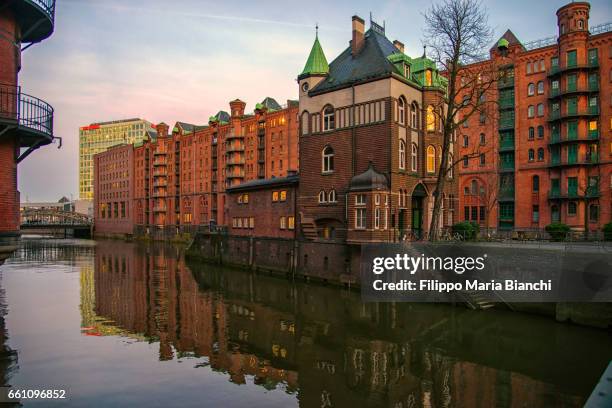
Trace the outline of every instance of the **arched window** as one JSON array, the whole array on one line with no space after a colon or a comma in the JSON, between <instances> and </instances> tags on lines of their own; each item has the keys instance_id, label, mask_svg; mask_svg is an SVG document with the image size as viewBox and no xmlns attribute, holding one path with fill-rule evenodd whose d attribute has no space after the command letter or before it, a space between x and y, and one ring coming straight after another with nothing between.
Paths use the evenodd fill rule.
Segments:
<instances>
[{"instance_id":1,"label":"arched window","mask_svg":"<svg viewBox=\"0 0 612 408\"><path fill-rule=\"evenodd\" d=\"M308 129L309 123L309 113L306 111L304 111L301 116L301 121L302 133L303 135L307 135L309 133Z\"/></svg>"},{"instance_id":2,"label":"arched window","mask_svg":"<svg viewBox=\"0 0 612 408\"><path fill-rule=\"evenodd\" d=\"M426 168L428 173L435 173L435 160L436 152L434 146L430 145L427 148L427 164Z\"/></svg>"},{"instance_id":3,"label":"arched window","mask_svg":"<svg viewBox=\"0 0 612 408\"><path fill-rule=\"evenodd\" d=\"M535 132L533 127L529 127L528 132L528 138L529 140L533 140L534 138Z\"/></svg>"},{"instance_id":4,"label":"arched window","mask_svg":"<svg viewBox=\"0 0 612 408\"><path fill-rule=\"evenodd\" d=\"M326 195L325 191L321 190L319 194L318 201L320 203L325 203L326 201Z\"/></svg>"},{"instance_id":5,"label":"arched window","mask_svg":"<svg viewBox=\"0 0 612 408\"><path fill-rule=\"evenodd\" d=\"M534 161L534 158L535 154L534 149L529 149L528 154L528 161Z\"/></svg>"},{"instance_id":6,"label":"arched window","mask_svg":"<svg viewBox=\"0 0 612 408\"><path fill-rule=\"evenodd\" d=\"M322 172L325 173L329 173L334 171L334 151L332 147L331 146L327 146L323 149L322 156Z\"/></svg>"},{"instance_id":7,"label":"arched window","mask_svg":"<svg viewBox=\"0 0 612 408\"><path fill-rule=\"evenodd\" d=\"M337 197L335 189L332 189L328 194L328 202L333 203L337 202Z\"/></svg>"},{"instance_id":8,"label":"arched window","mask_svg":"<svg viewBox=\"0 0 612 408\"><path fill-rule=\"evenodd\" d=\"M537 160L539 161L543 161L544 159L544 149L542 148L538 148L537 155Z\"/></svg>"},{"instance_id":9,"label":"arched window","mask_svg":"<svg viewBox=\"0 0 612 408\"><path fill-rule=\"evenodd\" d=\"M426 126L427 131L435 131L435 121L436 123L434 109L432 105L427 106Z\"/></svg>"},{"instance_id":10,"label":"arched window","mask_svg":"<svg viewBox=\"0 0 612 408\"><path fill-rule=\"evenodd\" d=\"M403 96L399 98L398 103L398 120L399 124L404 125L406 124L406 102Z\"/></svg>"},{"instance_id":11,"label":"arched window","mask_svg":"<svg viewBox=\"0 0 612 408\"><path fill-rule=\"evenodd\" d=\"M533 105L529 105L528 108L528 118L533 118L535 115L535 109Z\"/></svg>"},{"instance_id":12,"label":"arched window","mask_svg":"<svg viewBox=\"0 0 612 408\"><path fill-rule=\"evenodd\" d=\"M418 168L418 149L416 144L412 142L411 155L411 171L416 172Z\"/></svg>"},{"instance_id":13,"label":"arched window","mask_svg":"<svg viewBox=\"0 0 612 408\"><path fill-rule=\"evenodd\" d=\"M416 129L416 128L420 127L418 125L418 106L416 102L413 102L411 105L411 127Z\"/></svg>"},{"instance_id":14,"label":"arched window","mask_svg":"<svg viewBox=\"0 0 612 408\"><path fill-rule=\"evenodd\" d=\"M335 113L334 108L330 105L329 105L324 108L323 115L323 131L329 131L335 129Z\"/></svg>"},{"instance_id":15,"label":"arched window","mask_svg":"<svg viewBox=\"0 0 612 408\"><path fill-rule=\"evenodd\" d=\"M399 168L403 170L406 168L406 144L404 140L400 140L399 143Z\"/></svg>"},{"instance_id":16,"label":"arched window","mask_svg":"<svg viewBox=\"0 0 612 408\"><path fill-rule=\"evenodd\" d=\"M533 96L535 93L535 85L533 83L529 83L528 86L528 96Z\"/></svg>"},{"instance_id":17,"label":"arched window","mask_svg":"<svg viewBox=\"0 0 612 408\"><path fill-rule=\"evenodd\" d=\"M537 93L539 94L543 94L544 92L544 82L542 81L538 81L537 86Z\"/></svg>"},{"instance_id":18,"label":"arched window","mask_svg":"<svg viewBox=\"0 0 612 408\"><path fill-rule=\"evenodd\" d=\"M538 175L534 175L532 178L532 191L535 192L539 192L539 177Z\"/></svg>"}]
</instances>

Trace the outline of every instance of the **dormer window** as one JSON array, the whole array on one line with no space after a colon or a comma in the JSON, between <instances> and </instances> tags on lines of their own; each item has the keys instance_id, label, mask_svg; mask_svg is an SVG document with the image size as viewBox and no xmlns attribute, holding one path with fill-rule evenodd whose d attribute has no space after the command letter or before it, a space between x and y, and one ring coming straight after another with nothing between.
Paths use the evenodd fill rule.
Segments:
<instances>
[{"instance_id":1,"label":"dormer window","mask_svg":"<svg viewBox=\"0 0 612 408\"><path fill-rule=\"evenodd\" d=\"M307 92L309 89L309 84L308 82L304 82L302 85L302 90L303 92Z\"/></svg>"},{"instance_id":2,"label":"dormer window","mask_svg":"<svg viewBox=\"0 0 612 408\"><path fill-rule=\"evenodd\" d=\"M410 67L409 65L404 63L403 65L403 69L404 75L407 79L410 79Z\"/></svg>"}]
</instances>

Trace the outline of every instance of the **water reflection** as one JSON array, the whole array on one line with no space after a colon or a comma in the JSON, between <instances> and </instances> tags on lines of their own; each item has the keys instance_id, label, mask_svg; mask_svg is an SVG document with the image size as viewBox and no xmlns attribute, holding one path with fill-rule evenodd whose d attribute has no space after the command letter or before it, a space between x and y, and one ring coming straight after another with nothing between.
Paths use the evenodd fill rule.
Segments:
<instances>
[{"instance_id":1,"label":"water reflection","mask_svg":"<svg viewBox=\"0 0 612 408\"><path fill-rule=\"evenodd\" d=\"M180 249L167 246L127 244L122 242L103 241L97 243L93 268L83 267L81 274L81 328L84 336L123 336L158 344L159 361L194 357L197 365L223 373L235 384L244 384L249 377L264 390L278 389L294 394L300 407L484 407L545 406L568 407L581 406L612 355L610 340L605 333L560 324L544 319L503 312L473 312L444 305L362 304L357 294L333 288L289 283L281 279L222 269L210 265L186 264ZM264 401L267 396L263 391L259 396Z\"/></svg>"}]
</instances>

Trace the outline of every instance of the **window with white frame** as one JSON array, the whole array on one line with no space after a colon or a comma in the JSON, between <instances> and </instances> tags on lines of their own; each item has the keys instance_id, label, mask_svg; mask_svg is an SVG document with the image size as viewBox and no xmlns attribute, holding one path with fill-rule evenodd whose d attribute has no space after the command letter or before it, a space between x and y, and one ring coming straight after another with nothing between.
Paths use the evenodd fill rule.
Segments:
<instances>
[{"instance_id":1,"label":"window with white frame","mask_svg":"<svg viewBox=\"0 0 612 408\"><path fill-rule=\"evenodd\" d=\"M321 203L325 203L326 201L326 195L324 190L320 191L318 198L318 202Z\"/></svg>"},{"instance_id":2,"label":"window with white frame","mask_svg":"<svg viewBox=\"0 0 612 408\"><path fill-rule=\"evenodd\" d=\"M331 131L331 130L335 129L335 112L333 107L329 105L327 106L326 106L323 112L323 131Z\"/></svg>"},{"instance_id":3,"label":"window with white frame","mask_svg":"<svg viewBox=\"0 0 612 408\"><path fill-rule=\"evenodd\" d=\"M411 155L411 170L414 172L418 171L417 170L418 162L418 149L416 144L412 142Z\"/></svg>"},{"instance_id":4,"label":"window with white frame","mask_svg":"<svg viewBox=\"0 0 612 408\"><path fill-rule=\"evenodd\" d=\"M328 202L333 203L337 202L337 195L335 189L333 189L329 192L328 197Z\"/></svg>"},{"instance_id":5,"label":"window with white frame","mask_svg":"<svg viewBox=\"0 0 612 408\"><path fill-rule=\"evenodd\" d=\"M366 227L366 208L356 208L355 211L355 228L358 229L365 229Z\"/></svg>"},{"instance_id":6,"label":"window with white frame","mask_svg":"<svg viewBox=\"0 0 612 408\"><path fill-rule=\"evenodd\" d=\"M403 170L405 169L406 165L406 144L404 140L400 140L399 143L399 168Z\"/></svg>"},{"instance_id":7,"label":"window with white frame","mask_svg":"<svg viewBox=\"0 0 612 408\"><path fill-rule=\"evenodd\" d=\"M366 198L365 194L360 194L355 196L355 205L366 205Z\"/></svg>"},{"instance_id":8,"label":"window with white frame","mask_svg":"<svg viewBox=\"0 0 612 408\"><path fill-rule=\"evenodd\" d=\"M411 127L416 129L416 128L420 127L418 125L418 115L417 117L418 105L417 106L416 102L413 102L411 106Z\"/></svg>"},{"instance_id":9,"label":"window with white frame","mask_svg":"<svg viewBox=\"0 0 612 408\"><path fill-rule=\"evenodd\" d=\"M375 208L374 217L374 229L379 229L380 227L381 209L378 207Z\"/></svg>"},{"instance_id":10,"label":"window with white frame","mask_svg":"<svg viewBox=\"0 0 612 408\"><path fill-rule=\"evenodd\" d=\"M323 149L322 156L322 172L325 173L329 173L334 171L334 151L332 147L331 146L327 146Z\"/></svg>"},{"instance_id":11,"label":"window with white frame","mask_svg":"<svg viewBox=\"0 0 612 408\"><path fill-rule=\"evenodd\" d=\"M406 102L404 98L400 97L398 101L398 120L399 124L404 125L405 125L406 121Z\"/></svg>"}]
</instances>

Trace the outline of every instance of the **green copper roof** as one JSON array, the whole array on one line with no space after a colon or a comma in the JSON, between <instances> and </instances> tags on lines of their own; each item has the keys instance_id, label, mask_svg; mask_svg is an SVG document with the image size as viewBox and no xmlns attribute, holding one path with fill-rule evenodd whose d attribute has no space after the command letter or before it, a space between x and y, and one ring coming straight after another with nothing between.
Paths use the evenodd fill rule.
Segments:
<instances>
[{"instance_id":1,"label":"green copper roof","mask_svg":"<svg viewBox=\"0 0 612 408\"><path fill-rule=\"evenodd\" d=\"M508 40L504 38L500 38L500 40L498 42L498 48L508 48L509 44L509 42Z\"/></svg>"},{"instance_id":2,"label":"green copper roof","mask_svg":"<svg viewBox=\"0 0 612 408\"><path fill-rule=\"evenodd\" d=\"M309 56L305 66L300 76L318 74L327 74L329 71L329 66L321 46L318 39L318 35L317 34Z\"/></svg>"}]
</instances>

